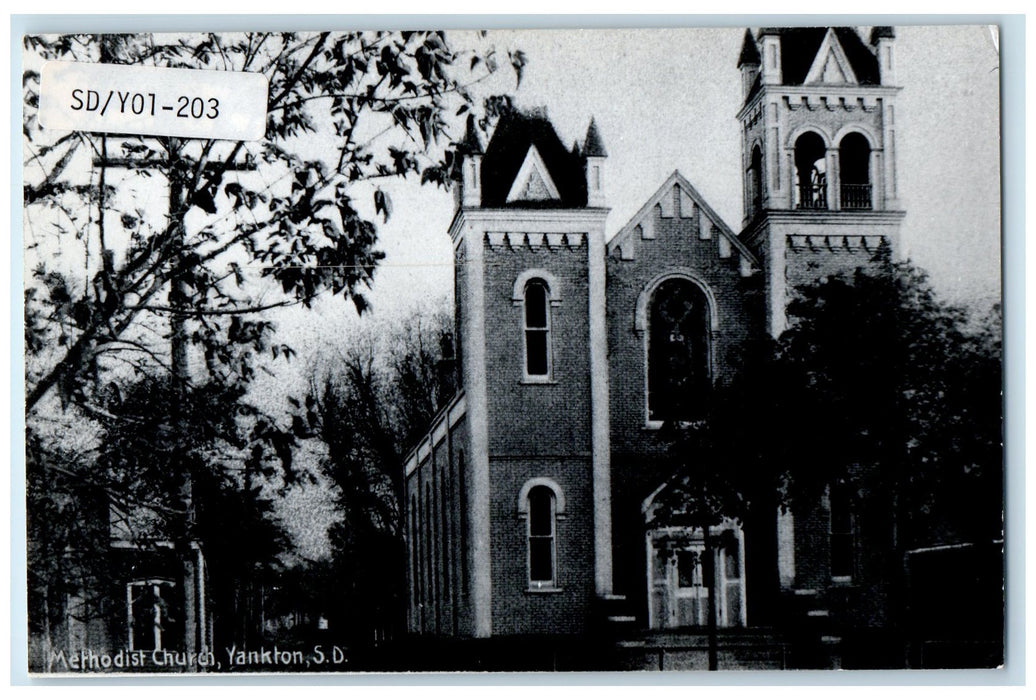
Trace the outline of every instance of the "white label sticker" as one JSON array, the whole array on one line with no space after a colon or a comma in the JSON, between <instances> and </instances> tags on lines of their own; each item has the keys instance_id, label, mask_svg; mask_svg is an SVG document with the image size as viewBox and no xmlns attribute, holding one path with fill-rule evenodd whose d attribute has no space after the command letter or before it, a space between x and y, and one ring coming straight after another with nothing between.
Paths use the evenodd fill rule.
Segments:
<instances>
[{"instance_id":1,"label":"white label sticker","mask_svg":"<svg viewBox=\"0 0 1036 700\"><path fill-rule=\"evenodd\" d=\"M50 61L44 65L41 78L39 120L43 128L51 129L210 139L259 140L265 135L268 92L268 78L258 73L149 67Z\"/></svg>"}]
</instances>

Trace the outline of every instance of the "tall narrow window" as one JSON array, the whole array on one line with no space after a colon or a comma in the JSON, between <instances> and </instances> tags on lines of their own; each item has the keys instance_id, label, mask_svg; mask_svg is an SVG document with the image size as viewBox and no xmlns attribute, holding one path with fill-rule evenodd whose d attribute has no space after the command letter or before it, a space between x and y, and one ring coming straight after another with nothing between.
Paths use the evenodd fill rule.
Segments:
<instances>
[{"instance_id":1,"label":"tall narrow window","mask_svg":"<svg viewBox=\"0 0 1036 700\"><path fill-rule=\"evenodd\" d=\"M548 486L534 486L528 493L528 562L529 582L531 587L552 587L556 585L556 503L554 493Z\"/></svg>"},{"instance_id":2,"label":"tall narrow window","mask_svg":"<svg viewBox=\"0 0 1036 700\"><path fill-rule=\"evenodd\" d=\"M830 518L830 555L831 577L847 579L852 577L853 572L855 528L851 500L848 487L844 484L838 483L831 486L829 494Z\"/></svg>"},{"instance_id":3,"label":"tall narrow window","mask_svg":"<svg viewBox=\"0 0 1036 700\"><path fill-rule=\"evenodd\" d=\"M750 190L749 194L751 203L751 208L750 215L753 216L761 210L762 206L762 157L760 148L757 146L753 148L751 160L749 181L750 185Z\"/></svg>"},{"instance_id":4,"label":"tall narrow window","mask_svg":"<svg viewBox=\"0 0 1036 700\"><path fill-rule=\"evenodd\" d=\"M795 160L797 187L796 205L798 209L828 209L827 194L826 147L822 138L815 132L807 132L798 138L795 145Z\"/></svg>"},{"instance_id":5,"label":"tall narrow window","mask_svg":"<svg viewBox=\"0 0 1036 700\"><path fill-rule=\"evenodd\" d=\"M650 307L648 349L648 420L653 421L679 420L684 421L697 419L703 416L710 385L710 368L708 343L709 321L708 302L702 290L690 280L673 278L662 282L653 293Z\"/></svg>"},{"instance_id":6,"label":"tall narrow window","mask_svg":"<svg viewBox=\"0 0 1036 700\"><path fill-rule=\"evenodd\" d=\"M549 292L544 280L532 279L525 285L524 305L525 373L528 378L549 379L551 369L550 344L550 315Z\"/></svg>"},{"instance_id":7,"label":"tall narrow window","mask_svg":"<svg viewBox=\"0 0 1036 700\"><path fill-rule=\"evenodd\" d=\"M468 546L467 541L469 525L468 502L468 495L466 487L466 473L465 454L462 448L458 453L458 483L460 518L459 553L461 568L460 580L461 584L461 592L466 595L468 591Z\"/></svg>"},{"instance_id":8,"label":"tall narrow window","mask_svg":"<svg viewBox=\"0 0 1036 700\"><path fill-rule=\"evenodd\" d=\"M412 494L410 500L410 541L411 567L411 602L414 609L417 610L419 603L420 578L419 559L419 546L418 542L419 532L418 522L417 503L416 497Z\"/></svg>"},{"instance_id":9,"label":"tall narrow window","mask_svg":"<svg viewBox=\"0 0 1036 700\"><path fill-rule=\"evenodd\" d=\"M871 151L869 142L863 135L854 132L846 135L839 145L839 154L841 189L841 209L864 210L873 208L872 187L870 181L870 165Z\"/></svg>"}]
</instances>

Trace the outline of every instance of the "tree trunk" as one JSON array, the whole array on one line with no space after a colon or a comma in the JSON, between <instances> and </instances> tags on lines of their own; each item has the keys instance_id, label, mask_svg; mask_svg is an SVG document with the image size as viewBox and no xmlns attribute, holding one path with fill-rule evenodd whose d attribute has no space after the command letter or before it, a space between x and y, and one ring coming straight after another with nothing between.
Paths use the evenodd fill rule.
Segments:
<instances>
[{"instance_id":1,"label":"tree trunk","mask_svg":"<svg viewBox=\"0 0 1036 700\"><path fill-rule=\"evenodd\" d=\"M710 671L718 670L718 647L717 630L715 550L711 533L711 526L707 524L702 527L704 548L703 557L703 572L706 582L708 606L707 632L708 636L708 666Z\"/></svg>"}]
</instances>

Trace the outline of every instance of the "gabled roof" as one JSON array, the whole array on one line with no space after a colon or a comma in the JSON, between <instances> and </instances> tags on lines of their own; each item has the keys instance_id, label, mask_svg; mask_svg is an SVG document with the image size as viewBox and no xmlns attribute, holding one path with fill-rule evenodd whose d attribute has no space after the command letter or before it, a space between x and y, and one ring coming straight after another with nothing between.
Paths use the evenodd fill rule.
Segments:
<instances>
[{"instance_id":1,"label":"gabled roof","mask_svg":"<svg viewBox=\"0 0 1036 700\"><path fill-rule=\"evenodd\" d=\"M777 35L780 40L781 55L782 85L799 85L803 84L814 62L828 32L827 27L791 27L779 28L770 27L762 29L759 35ZM881 83L877 58L865 44L856 30L851 27L832 27L833 32L859 84L864 85L877 85Z\"/></svg>"},{"instance_id":2,"label":"gabled roof","mask_svg":"<svg viewBox=\"0 0 1036 700\"><path fill-rule=\"evenodd\" d=\"M506 198L508 204L519 202L540 202L560 200L560 195L535 145L531 145L520 169L514 180Z\"/></svg>"},{"instance_id":3,"label":"gabled roof","mask_svg":"<svg viewBox=\"0 0 1036 700\"><path fill-rule=\"evenodd\" d=\"M542 208L547 207L570 208L585 207L587 202L586 183L582 159L565 148L549 120L541 113L526 113L515 110L502 116L486 149L481 166L482 207L525 207ZM546 172L558 193L558 199L521 200L508 202L507 198L523 165L528 157L532 146L534 146Z\"/></svg>"},{"instance_id":4,"label":"gabled roof","mask_svg":"<svg viewBox=\"0 0 1036 700\"><path fill-rule=\"evenodd\" d=\"M709 222L714 230L738 253L738 257L746 274L752 270L762 270L761 263L751 251L726 224L716 211L709 206L701 195L679 171L674 171L633 217L606 244L607 254L612 254L616 248L622 248L641 236L637 230L643 224L654 208L662 203L665 197L672 197L673 187L678 187L699 208L701 216ZM683 215L678 212L677 216Z\"/></svg>"},{"instance_id":5,"label":"gabled roof","mask_svg":"<svg viewBox=\"0 0 1036 700\"><path fill-rule=\"evenodd\" d=\"M845 52L835 34L833 29L829 29L826 33L812 64L803 82L807 84L858 84L858 80Z\"/></svg>"}]
</instances>

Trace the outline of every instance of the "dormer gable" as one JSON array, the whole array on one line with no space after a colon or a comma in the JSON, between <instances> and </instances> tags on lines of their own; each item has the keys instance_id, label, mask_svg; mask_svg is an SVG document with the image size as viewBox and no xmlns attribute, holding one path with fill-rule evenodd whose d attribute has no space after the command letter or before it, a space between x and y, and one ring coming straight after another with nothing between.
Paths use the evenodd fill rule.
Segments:
<instances>
[{"instance_id":1,"label":"dormer gable","mask_svg":"<svg viewBox=\"0 0 1036 700\"><path fill-rule=\"evenodd\" d=\"M843 48L833 29L829 27L803 82L806 85L820 84L833 85L857 85L859 81Z\"/></svg>"},{"instance_id":2,"label":"dormer gable","mask_svg":"<svg viewBox=\"0 0 1036 700\"><path fill-rule=\"evenodd\" d=\"M748 277L762 269L760 261L708 204L697 190L678 171L674 172L631 219L608 242L606 248L607 255L623 261L635 260L638 246L653 244L657 237L653 222L658 218L692 220L688 230L694 230L700 245L710 246L718 259L727 260L731 266L735 266L742 277Z\"/></svg>"},{"instance_id":3,"label":"dormer gable","mask_svg":"<svg viewBox=\"0 0 1036 700\"><path fill-rule=\"evenodd\" d=\"M532 144L529 148L523 163L514 180L505 200L508 204L516 202L540 202L554 200L560 200L560 194L536 146Z\"/></svg>"}]
</instances>

